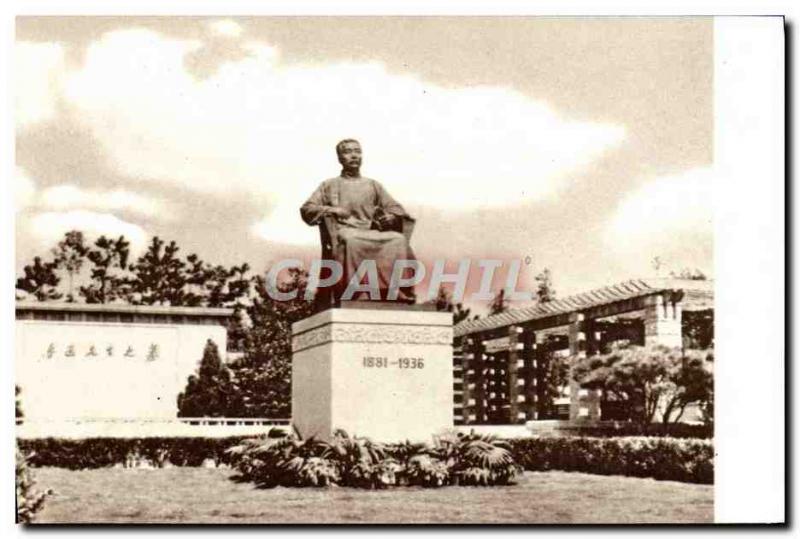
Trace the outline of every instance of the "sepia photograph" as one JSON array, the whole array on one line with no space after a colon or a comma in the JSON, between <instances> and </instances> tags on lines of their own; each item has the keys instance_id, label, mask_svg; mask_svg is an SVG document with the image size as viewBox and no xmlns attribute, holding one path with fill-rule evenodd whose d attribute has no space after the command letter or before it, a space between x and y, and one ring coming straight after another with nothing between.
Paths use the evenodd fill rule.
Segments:
<instances>
[{"instance_id":1,"label":"sepia photograph","mask_svg":"<svg viewBox=\"0 0 800 539\"><path fill-rule=\"evenodd\" d=\"M716 460L724 448L714 430L730 417L715 404L722 364L783 359L715 353L719 311L716 209L723 180L720 164L720 23L713 17L354 16L25 16L16 17L13 49L14 375L16 410L16 523L31 524L714 524ZM782 19L768 27L783 49Z\"/></svg>"}]
</instances>

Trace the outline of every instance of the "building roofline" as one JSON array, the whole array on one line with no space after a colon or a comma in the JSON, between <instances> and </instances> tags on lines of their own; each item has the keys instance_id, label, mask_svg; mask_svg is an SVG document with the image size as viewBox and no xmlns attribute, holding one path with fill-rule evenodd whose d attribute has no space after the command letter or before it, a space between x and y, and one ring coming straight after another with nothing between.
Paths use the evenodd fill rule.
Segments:
<instances>
[{"instance_id":1,"label":"building roofline","mask_svg":"<svg viewBox=\"0 0 800 539\"><path fill-rule=\"evenodd\" d=\"M632 279L620 283L587 291L529 307L517 308L475 320L462 321L454 329L454 335L458 337L478 332L494 330L506 326L524 323L574 312L579 312L601 306L629 300L633 298L648 296L667 292L672 293L689 293L695 296L714 298L714 280L668 279Z\"/></svg>"},{"instance_id":2,"label":"building roofline","mask_svg":"<svg viewBox=\"0 0 800 539\"><path fill-rule=\"evenodd\" d=\"M55 302L16 301L15 312L71 312L148 315L160 315L209 317L230 318L233 314L234 310L230 308L186 307L146 305L112 304L98 304Z\"/></svg>"}]
</instances>

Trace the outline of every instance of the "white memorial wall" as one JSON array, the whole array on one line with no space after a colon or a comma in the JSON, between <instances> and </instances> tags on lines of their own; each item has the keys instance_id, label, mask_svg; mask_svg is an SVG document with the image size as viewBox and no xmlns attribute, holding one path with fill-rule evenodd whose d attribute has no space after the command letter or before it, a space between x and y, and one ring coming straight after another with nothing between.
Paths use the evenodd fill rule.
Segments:
<instances>
[{"instance_id":1,"label":"white memorial wall","mask_svg":"<svg viewBox=\"0 0 800 539\"><path fill-rule=\"evenodd\" d=\"M188 377L196 371L208 338L217 344L221 357L225 357L227 338L224 323L231 310L42 303L25 305L17 304L16 337L16 383L22 391L20 395L25 423L51 423L93 420L174 420L177 416L177 395L185 389Z\"/></svg>"}]
</instances>

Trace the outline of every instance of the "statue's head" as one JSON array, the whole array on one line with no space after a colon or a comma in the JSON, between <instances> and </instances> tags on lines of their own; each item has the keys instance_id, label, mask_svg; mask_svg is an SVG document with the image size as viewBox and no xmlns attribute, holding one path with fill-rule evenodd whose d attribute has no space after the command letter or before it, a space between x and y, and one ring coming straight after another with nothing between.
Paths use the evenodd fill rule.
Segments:
<instances>
[{"instance_id":1,"label":"statue's head","mask_svg":"<svg viewBox=\"0 0 800 539\"><path fill-rule=\"evenodd\" d=\"M362 159L362 151L360 143L354 139L345 139L336 144L336 150L339 161L345 170L352 171L358 171L361 165Z\"/></svg>"}]
</instances>

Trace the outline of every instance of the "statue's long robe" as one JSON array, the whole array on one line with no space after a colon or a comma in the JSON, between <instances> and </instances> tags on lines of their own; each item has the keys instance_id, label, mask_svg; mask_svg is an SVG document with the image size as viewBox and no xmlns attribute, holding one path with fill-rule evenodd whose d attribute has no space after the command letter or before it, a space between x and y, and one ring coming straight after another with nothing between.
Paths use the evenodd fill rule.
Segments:
<instances>
[{"instance_id":1,"label":"statue's long robe","mask_svg":"<svg viewBox=\"0 0 800 539\"><path fill-rule=\"evenodd\" d=\"M339 246L333 250L340 253L337 261L341 263L344 271L343 282L347 284L362 260L375 260L379 279L379 288L384 290L388 289L394 261L400 259L413 259L413 255L403 234L393 231L382 231L370 229L378 211L382 211L400 218L408 216L407 212L385 189L378 181L362 177L354 178L340 176L323 181L311 196L302 206L300 210L303 220L309 225L318 225L322 217L330 213L331 207L345 208L349 214L346 218L337 217Z\"/></svg>"}]
</instances>

